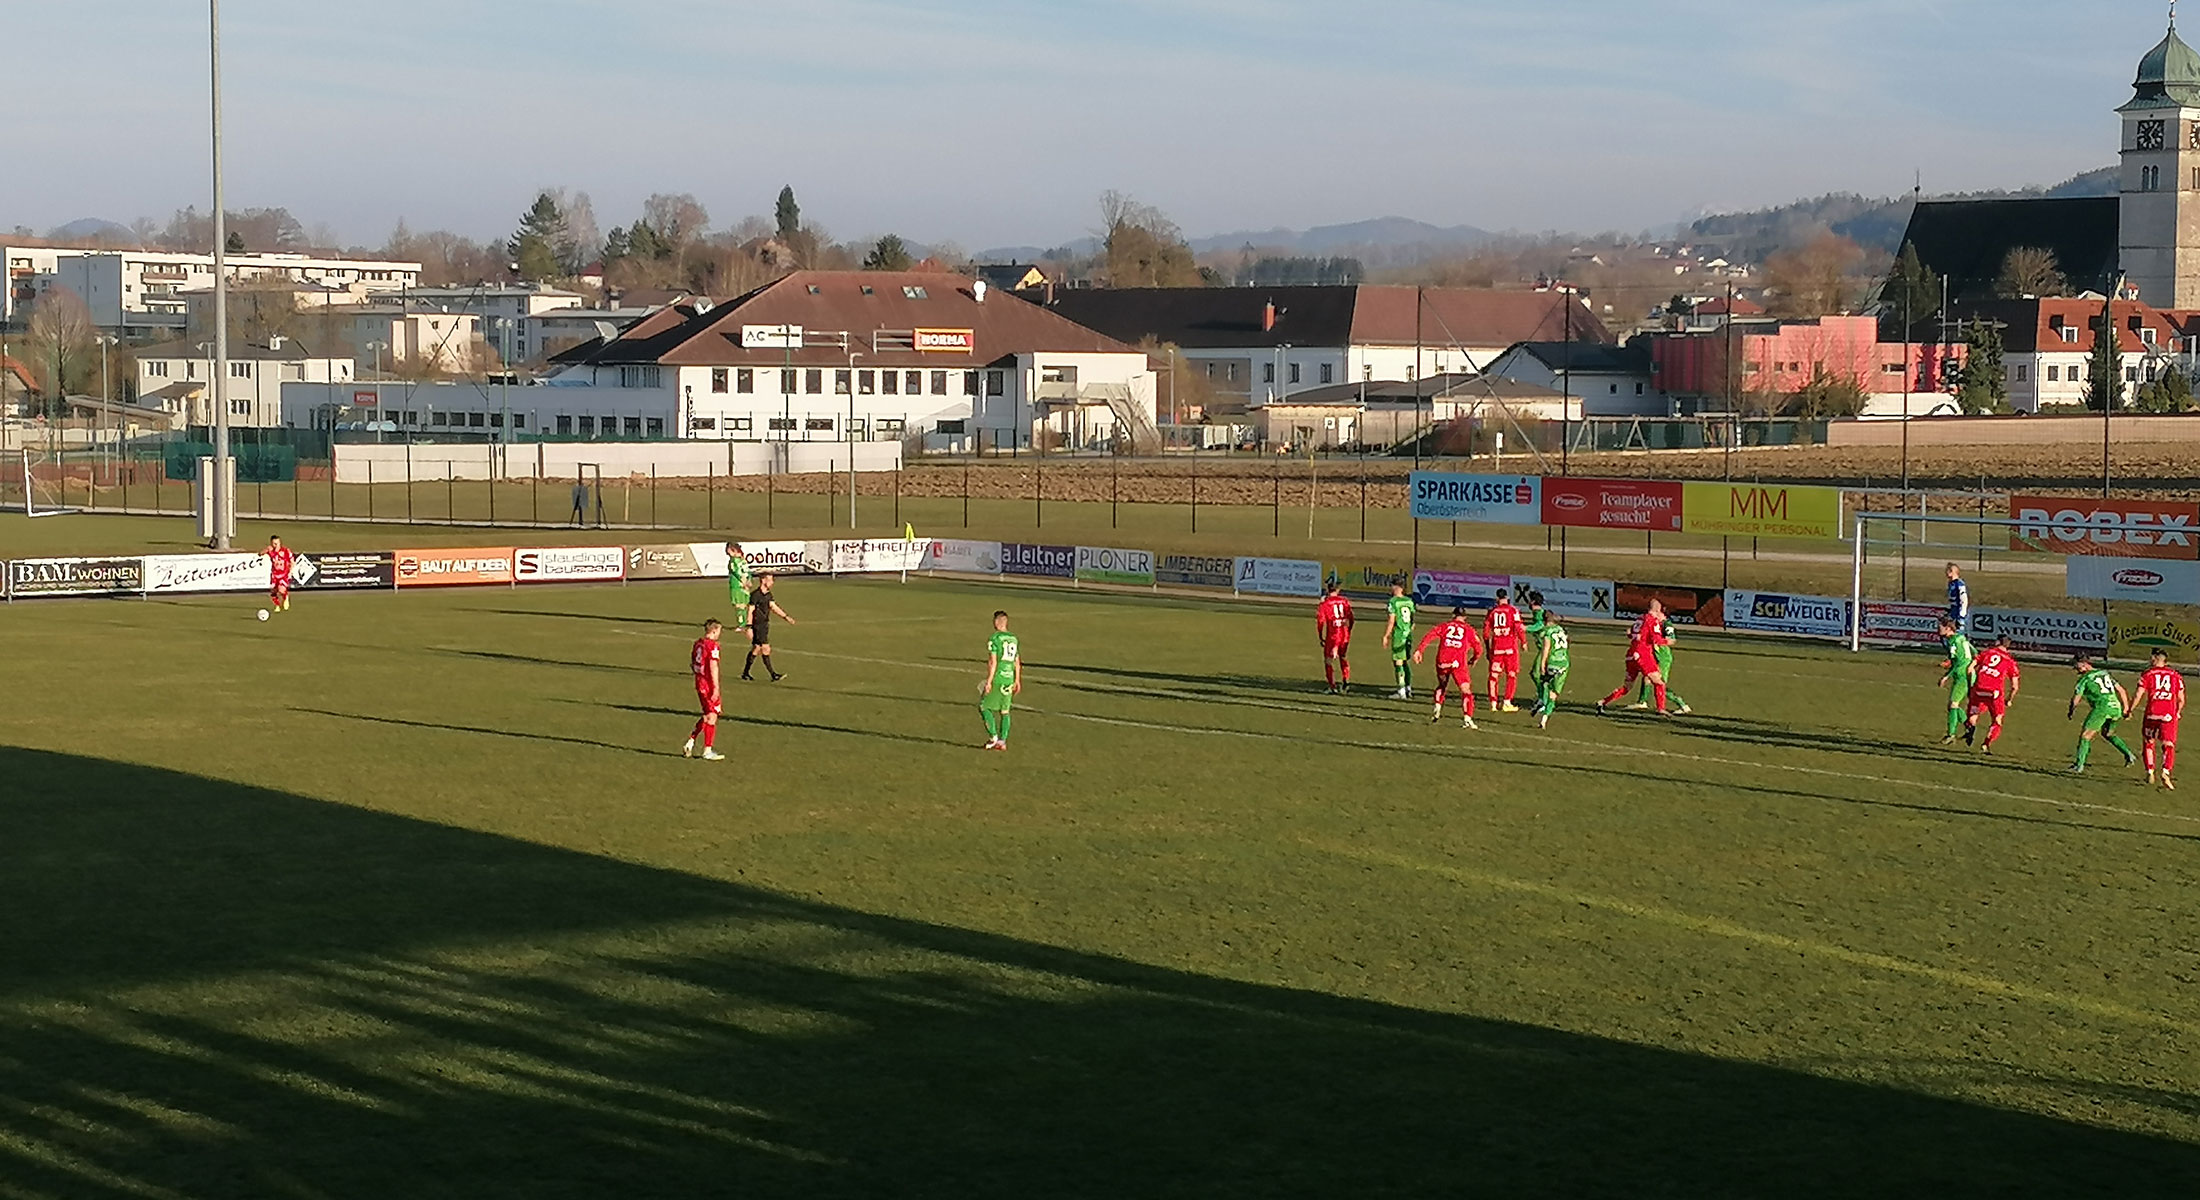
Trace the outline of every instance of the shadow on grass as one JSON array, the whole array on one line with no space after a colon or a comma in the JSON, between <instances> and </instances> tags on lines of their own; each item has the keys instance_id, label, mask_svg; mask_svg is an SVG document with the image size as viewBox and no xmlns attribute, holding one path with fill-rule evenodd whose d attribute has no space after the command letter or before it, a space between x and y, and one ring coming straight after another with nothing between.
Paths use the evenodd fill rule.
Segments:
<instances>
[{"instance_id":1,"label":"shadow on grass","mask_svg":"<svg viewBox=\"0 0 2200 1200\"><path fill-rule=\"evenodd\" d=\"M394 717L293 706L290 711L343 720L438 731L561 744L662 758L666 754L636 746L525 730L467 726L445 722L426 722ZM692 721L696 714L691 711L683 714ZM670 712L674 710L642 710Z\"/></svg>"},{"instance_id":2,"label":"shadow on grass","mask_svg":"<svg viewBox=\"0 0 2200 1200\"><path fill-rule=\"evenodd\" d=\"M958 742L947 739L880 729L865 729L767 717L729 708L721 717L722 729L757 726L825 733L962 749L975 749L975 741ZM633 713L674 717L692 721L696 711L658 706L579 701L575 703ZM972 714L972 724L976 725L978 705L974 701L967 706Z\"/></svg>"},{"instance_id":3,"label":"shadow on grass","mask_svg":"<svg viewBox=\"0 0 2200 1200\"><path fill-rule=\"evenodd\" d=\"M834 1197L1628 1195L2195 1194L2200 1147L1795 1071L1514 1024L1190 974L966 929L869 914L719 881L219 781L77 757L0 747L0 963L0 1179L27 1196ZM2119 1099L2190 1112L2194 1097L2167 1092ZM2082 1108L2086 1083L2054 1080L2055 1093Z\"/></svg>"},{"instance_id":4,"label":"shadow on grass","mask_svg":"<svg viewBox=\"0 0 2200 1200\"><path fill-rule=\"evenodd\" d=\"M578 620L619 625L655 625L686 629L696 629L699 633L702 622L698 620L676 620L648 617L538 610L489 609L482 611L494 615Z\"/></svg>"}]
</instances>

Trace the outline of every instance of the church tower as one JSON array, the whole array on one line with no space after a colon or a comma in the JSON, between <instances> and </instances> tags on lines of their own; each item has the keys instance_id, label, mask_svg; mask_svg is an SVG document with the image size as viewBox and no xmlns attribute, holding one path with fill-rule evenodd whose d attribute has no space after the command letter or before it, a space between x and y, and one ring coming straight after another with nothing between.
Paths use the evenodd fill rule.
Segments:
<instances>
[{"instance_id":1,"label":"church tower","mask_svg":"<svg viewBox=\"0 0 2200 1200\"><path fill-rule=\"evenodd\" d=\"M2122 118L2120 189L2120 265L2143 302L2163 308L2200 308L2200 55L2178 36L2173 3L2167 37L2140 61L2133 99L2118 110Z\"/></svg>"}]
</instances>

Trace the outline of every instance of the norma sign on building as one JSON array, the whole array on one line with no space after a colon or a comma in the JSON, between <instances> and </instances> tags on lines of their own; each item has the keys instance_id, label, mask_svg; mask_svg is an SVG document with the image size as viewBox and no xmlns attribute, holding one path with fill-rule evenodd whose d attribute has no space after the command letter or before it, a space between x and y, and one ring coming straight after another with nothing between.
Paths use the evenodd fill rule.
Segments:
<instances>
[{"instance_id":1,"label":"norma sign on building","mask_svg":"<svg viewBox=\"0 0 2200 1200\"><path fill-rule=\"evenodd\" d=\"M914 349L920 352L953 353L973 353L975 346L974 329L960 329L920 328L912 331L912 342Z\"/></svg>"}]
</instances>

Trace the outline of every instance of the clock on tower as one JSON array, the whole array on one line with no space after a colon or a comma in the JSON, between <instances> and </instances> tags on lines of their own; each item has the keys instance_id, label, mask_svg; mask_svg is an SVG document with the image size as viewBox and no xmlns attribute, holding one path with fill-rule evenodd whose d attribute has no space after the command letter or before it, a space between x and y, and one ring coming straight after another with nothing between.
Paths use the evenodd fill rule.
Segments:
<instances>
[{"instance_id":1,"label":"clock on tower","mask_svg":"<svg viewBox=\"0 0 2200 1200\"><path fill-rule=\"evenodd\" d=\"M2136 123L2136 145L2139 150L2160 150L2164 148L2166 134L2165 121L2161 119L2145 119Z\"/></svg>"}]
</instances>

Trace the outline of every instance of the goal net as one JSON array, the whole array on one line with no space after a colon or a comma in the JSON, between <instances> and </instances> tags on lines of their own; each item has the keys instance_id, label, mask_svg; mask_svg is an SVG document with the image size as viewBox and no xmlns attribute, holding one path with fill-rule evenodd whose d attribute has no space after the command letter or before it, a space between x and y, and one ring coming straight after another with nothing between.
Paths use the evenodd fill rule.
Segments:
<instances>
[{"instance_id":1,"label":"goal net","mask_svg":"<svg viewBox=\"0 0 2200 1200\"><path fill-rule=\"evenodd\" d=\"M65 486L65 461L60 455L26 447L20 451L15 481L24 512L31 517L51 516L76 511L67 505Z\"/></svg>"}]
</instances>

